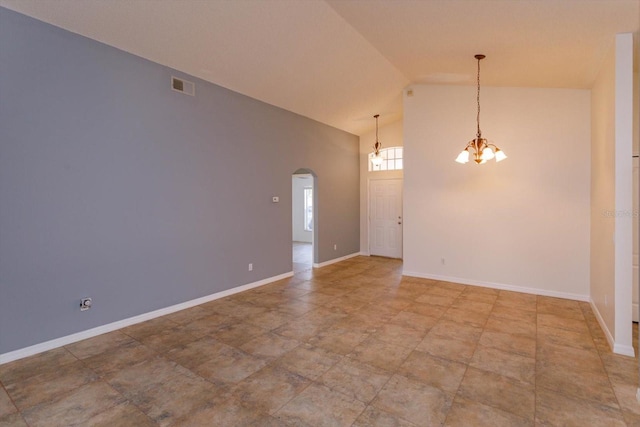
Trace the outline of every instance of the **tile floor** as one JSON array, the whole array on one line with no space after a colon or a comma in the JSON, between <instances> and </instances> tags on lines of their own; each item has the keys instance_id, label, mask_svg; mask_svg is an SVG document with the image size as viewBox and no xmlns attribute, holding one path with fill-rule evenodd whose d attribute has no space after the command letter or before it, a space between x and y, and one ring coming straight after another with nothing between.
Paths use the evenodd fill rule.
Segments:
<instances>
[{"instance_id":1,"label":"tile floor","mask_svg":"<svg viewBox=\"0 0 640 427\"><path fill-rule=\"evenodd\" d=\"M0 426L359 426L613 426L640 425L640 404L634 399L638 381L638 359L612 354L588 304L579 302L401 276L401 261L359 257L326 267L298 272L294 277L15 362L0 366Z\"/></svg>"}]
</instances>

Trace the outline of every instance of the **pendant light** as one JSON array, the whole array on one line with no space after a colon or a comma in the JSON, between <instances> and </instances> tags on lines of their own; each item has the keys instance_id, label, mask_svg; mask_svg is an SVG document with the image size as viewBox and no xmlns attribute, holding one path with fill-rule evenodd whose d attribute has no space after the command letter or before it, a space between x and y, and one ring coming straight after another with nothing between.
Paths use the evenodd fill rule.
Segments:
<instances>
[{"instance_id":1,"label":"pendant light","mask_svg":"<svg viewBox=\"0 0 640 427\"><path fill-rule=\"evenodd\" d=\"M467 163L469 161L470 153L473 154L474 160L477 164L482 164L489 160L495 158L496 162L503 160L508 157L495 144L489 143L487 139L482 138L480 127L480 60L484 59L486 55L478 54L474 56L478 60L477 77L477 129L476 138L470 141L462 152L456 157L456 162L463 164Z\"/></svg>"},{"instance_id":2,"label":"pendant light","mask_svg":"<svg viewBox=\"0 0 640 427\"><path fill-rule=\"evenodd\" d=\"M375 118L376 122L376 141L373 147L374 148L374 152L371 157L371 162L374 167L378 167L382 164L383 160L380 151L382 145L378 140L378 122L379 114L377 114L373 116Z\"/></svg>"}]
</instances>

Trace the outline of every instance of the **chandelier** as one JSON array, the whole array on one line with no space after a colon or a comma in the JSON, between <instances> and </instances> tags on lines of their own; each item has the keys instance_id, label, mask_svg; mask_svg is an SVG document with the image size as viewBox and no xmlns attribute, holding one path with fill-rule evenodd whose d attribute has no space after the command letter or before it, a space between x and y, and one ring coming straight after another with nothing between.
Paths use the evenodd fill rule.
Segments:
<instances>
[{"instance_id":1,"label":"chandelier","mask_svg":"<svg viewBox=\"0 0 640 427\"><path fill-rule=\"evenodd\" d=\"M503 160L508 157L495 144L489 143L487 139L482 138L480 127L480 60L484 59L486 55L478 54L474 56L478 60L477 77L477 129L476 138L470 141L462 152L457 157L455 161L462 164L469 162L470 150L473 155L474 160L477 164L481 164L485 163L489 160L495 158L496 162Z\"/></svg>"},{"instance_id":2,"label":"chandelier","mask_svg":"<svg viewBox=\"0 0 640 427\"><path fill-rule=\"evenodd\" d=\"M383 160L380 151L382 145L378 140L378 122L379 114L377 114L373 116L376 120L376 141L373 147L374 151L371 156L371 162L373 166L378 167L382 164Z\"/></svg>"}]
</instances>

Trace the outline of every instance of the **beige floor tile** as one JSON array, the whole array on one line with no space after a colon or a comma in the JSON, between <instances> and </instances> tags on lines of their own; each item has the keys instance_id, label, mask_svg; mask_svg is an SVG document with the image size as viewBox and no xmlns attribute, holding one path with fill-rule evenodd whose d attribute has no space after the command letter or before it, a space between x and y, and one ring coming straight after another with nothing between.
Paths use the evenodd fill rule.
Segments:
<instances>
[{"instance_id":1,"label":"beige floor tile","mask_svg":"<svg viewBox=\"0 0 640 427\"><path fill-rule=\"evenodd\" d=\"M240 346L240 349L248 353L258 357L271 358L276 358L299 346L301 343L294 339L281 336L274 333L265 333L267 334L260 335Z\"/></svg>"},{"instance_id":2,"label":"beige floor tile","mask_svg":"<svg viewBox=\"0 0 640 427\"><path fill-rule=\"evenodd\" d=\"M105 352L87 358L82 361L86 366L90 368L103 378L109 378L120 370L137 364L155 357L157 355L152 350L141 344L136 341L132 341L121 345Z\"/></svg>"},{"instance_id":3,"label":"beige floor tile","mask_svg":"<svg viewBox=\"0 0 640 427\"><path fill-rule=\"evenodd\" d=\"M507 352L513 353L532 358L536 358L536 340L530 337L500 332L485 330L478 343L484 346L498 349Z\"/></svg>"},{"instance_id":4,"label":"beige floor tile","mask_svg":"<svg viewBox=\"0 0 640 427\"><path fill-rule=\"evenodd\" d=\"M405 347L413 350L423 339L426 335L426 331L422 331L407 327L390 323L383 325L375 332L370 336L376 339L392 345Z\"/></svg>"},{"instance_id":5,"label":"beige floor tile","mask_svg":"<svg viewBox=\"0 0 640 427\"><path fill-rule=\"evenodd\" d=\"M79 359L85 359L89 357L94 356L122 345L132 343L134 340L127 335L119 331L115 331L108 333L74 343L66 346L66 349Z\"/></svg>"},{"instance_id":6,"label":"beige floor tile","mask_svg":"<svg viewBox=\"0 0 640 427\"><path fill-rule=\"evenodd\" d=\"M354 398L349 397L322 385L312 384L297 396L281 408L276 414L276 418L284 422L288 425L294 426L305 425L317 427L332 427L351 426L358 416L362 413L366 405Z\"/></svg>"},{"instance_id":7,"label":"beige floor tile","mask_svg":"<svg viewBox=\"0 0 640 427\"><path fill-rule=\"evenodd\" d=\"M395 370L401 365L412 350L411 348L393 345L376 339L370 336L353 350L348 357L363 363L375 366L379 368L390 370Z\"/></svg>"},{"instance_id":8,"label":"beige floor tile","mask_svg":"<svg viewBox=\"0 0 640 427\"><path fill-rule=\"evenodd\" d=\"M605 369L612 383L624 383L634 385L638 385L638 359L632 357L616 355L609 352L605 354L601 354L601 358L604 364Z\"/></svg>"},{"instance_id":9,"label":"beige floor tile","mask_svg":"<svg viewBox=\"0 0 640 427\"><path fill-rule=\"evenodd\" d=\"M219 340L231 346L240 347L245 343L258 336L269 332L266 329L246 323L237 322L233 324L227 325L222 327L210 335L215 339Z\"/></svg>"},{"instance_id":10,"label":"beige floor tile","mask_svg":"<svg viewBox=\"0 0 640 427\"><path fill-rule=\"evenodd\" d=\"M449 360L467 364L472 358L476 347L475 343L469 342L447 337L442 337L429 333L425 338L414 350L425 352L437 357Z\"/></svg>"},{"instance_id":11,"label":"beige floor tile","mask_svg":"<svg viewBox=\"0 0 640 427\"><path fill-rule=\"evenodd\" d=\"M143 390L135 395L129 396L130 401L160 426L168 426L184 416L203 408L217 401L224 401L228 396L227 391L220 392L218 388L202 378L195 375L179 375L157 386Z\"/></svg>"},{"instance_id":12,"label":"beige floor tile","mask_svg":"<svg viewBox=\"0 0 640 427\"><path fill-rule=\"evenodd\" d=\"M484 329L475 326L462 324L446 319L441 319L431 328L428 334L431 337L449 338L467 342L473 344L477 343L481 336Z\"/></svg>"},{"instance_id":13,"label":"beige floor tile","mask_svg":"<svg viewBox=\"0 0 640 427\"><path fill-rule=\"evenodd\" d=\"M230 316L217 313L210 313L206 316L201 317L193 321L183 325L184 331L189 334L199 338L210 335L222 328L227 327L239 321L238 319Z\"/></svg>"},{"instance_id":14,"label":"beige floor tile","mask_svg":"<svg viewBox=\"0 0 640 427\"><path fill-rule=\"evenodd\" d=\"M358 310L365 306L367 302L364 302L355 298L350 298L348 295L335 298L322 305L326 308L334 312L348 314Z\"/></svg>"},{"instance_id":15,"label":"beige floor tile","mask_svg":"<svg viewBox=\"0 0 640 427\"><path fill-rule=\"evenodd\" d=\"M10 414L18 412L18 410L3 387L0 384L0 419Z\"/></svg>"},{"instance_id":16,"label":"beige floor tile","mask_svg":"<svg viewBox=\"0 0 640 427\"><path fill-rule=\"evenodd\" d=\"M205 337L181 347L174 348L162 355L165 359L171 360L189 369L193 369L207 362L216 355L228 353L233 351L232 347L213 338L209 337Z\"/></svg>"},{"instance_id":17,"label":"beige floor tile","mask_svg":"<svg viewBox=\"0 0 640 427\"><path fill-rule=\"evenodd\" d=\"M369 333L334 325L320 332L315 336L309 339L308 343L335 353L345 355L353 351L353 349L369 337Z\"/></svg>"},{"instance_id":18,"label":"beige floor tile","mask_svg":"<svg viewBox=\"0 0 640 427\"><path fill-rule=\"evenodd\" d=\"M565 329L546 327L537 327L537 337L538 345L542 347L549 345L559 345L577 348L587 350L597 350L591 334L587 331L578 332Z\"/></svg>"},{"instance_id":19,"label":"beige floor tile","mask_svg":"<svg viewBox=\"0 0 640 427\"><path fill-rule=\"evenodd\" d=\"M636 396L638 388L638 384L617 383L613 383L612 385L618 402L623 412L629 412L634 414L640 417L640 405Z\"/></svg>"},{"instance_id":20,"label":"beige floor tile","mask_svg":"<svg viewBox=\"0 0 640 427\"><path fill-rule=\"evenodd\" d=\"M542 345L538 345L537 356L538 366L556 366L565 368L571 371L589 372L602 375L606 374L602 360L598 352L594 349L589 350L550 343Z\"/></svg>"},{"instance_id":21,"label":"beige floor tile","mask_svg":"<svg viewBox=\"0 0 640 427\"><path fill-rule=\"evenodd\" d=\"M300 269L290 278L17 361L0 366L0 427L81 425L94 426L241 426L248 427L385 426L414 427L420 425L531 425L534 420L537 426L640 425L640 412L635 395L638 382L638 358L614 355L588 303L402 276L402 261L376 257L357 257L319 269Z\"/></svg>"},{"instance_id":22,"label":"beige floor tile","mask_svg":"<svg viewBox=\"0 0 640 427\"><path fill-rule=\"evenodd\" d=\"M193 322L200 319L211 315L210 311L200 306L197 306L178 311L165 316L166 319L174 322L181 325L185 325Z\"/></svg>"},{"instance_id":23,"label":"beige floor tile","mask_svg":"<svg viewBox=\"0 0 640 427\"><path fill-rule=\"evenodd\" d=\"M9 414L4 416L0 416L0 427L29 427L25 421L21 414L16 412L17 413Z\"/></svg>"},{"instance_id":24,"label":"beige floor tile","mask_svg":"<svg viewBox=\"0 0 640 427\"><path fill-rule=\"evenodd\" d=\"M292 296L295 300L316 305L318 306L322 306L338 298L335 294L328 294L321 291L314 291L312 292L308 292L301 295L296 296Z\"/></svg>"},{"instance_id":25,"label":"beige floor tile","mask_svg":"<svg viewBox=\"0 0 640 427\"><path fill-rule=\"evenodd\" d=\"M478 345L471 361L470 366L521 381L534 384L536 371L536 360L531 358L481 345Z\"/></svg>"},{"instance_id":26,"label":"beige floor tile","mask_svg":"<svg viewBox=\"0 0 640 427\"><path fill-rule=\"evenodd\" d=\"M93 427L152 427L158 424L141 411L134 405L130 403L123 403L112 407L90 418L86 421L85 425Z\"/></svg>"},{"instance_id":27,"label":"beige floor tile","mask_svg":"<svg viewBox=\"0 0 640 427\"><path fill-rule=\"evenodd\" d=\"M511 334L527 336L531 338L536 338L536 331L537 329L535 321L531 323L523 322L494 316L493 312L489 317L484 327L485 330L489 330L499 332L511 333Z\"/></svg>"},{"instance_id":28,"label":"beige floor tile","mask_svg":"<svg viewBox=\"0 0 640 427\"><path fill-rule=\"evenodd\" d=\"M436 319L440 319L446 311L448 307L424 303L415 302L410 305L406 307L403 311L410 312L425 316Z\"/></svg>"},{"instance_id":29,"label":"beige floor tile","mask_svg":"<svg viewBox=\"0 0 640 427\"><path fill-rule=\"evenodd\" d=\"M566 367L551 365L542 365L538 362L536 377L536 385L538 389L542 388L562 393L566 395L581 399L587 400L615 408L619 408L619 406L608 377L606 375L583 371L578 369L571 370Z\"/></svg>"},{"instance_id":30,"label":"beige floor tile","mask_svg":"<svg viewBox=\"0 0 640 427\"><path fill-rule=\"evenodd\" d=\"M537 314L537 327L547 327L565 329L578 332L584 332L588 334L589 330L584 320L579 320L563 317L556 314Z\"/></svg>"},{"instance_id":31,"label":"beige floor tile","mask_svg":"<svg viewBox=\"0 0 640 427\"><path fill-rule=\"evenodd\" d=\"M535 387L531 384L522 382L493 373L469 367L465 374L456 398L459 396L467 400L477 402L510 413L533 423L535 412Z\"/></svg>"},{"instance_id":32,"label":"beige floor tile","mask_svg":"<svg viewBox=\"0 0 640 427\"><path fill-rule=\"evenodd\" d=\"M269 330L273 330L291 321L295 318L292 314L288 314L277 310L270 310L263 313L244 319L244 322L252 325L261 327L261 328Z\"/></svg>"},{"instance_id":33,"label":"beige floor tile","mask_svg":"<svg viewBox=\"0 0 640 427\"><path fill-rule=\"evenodd\" d=\"M490 316L509 320L517 322L522 322L531 323L535 324L537 318L537 314L535 310L535 303L533 311L524 310L517 305L505 305L498 299L492 311Z\"/></svg>"},{"instance_id":34,"label":"beige floor tile","mask_svg":"<svg viewBox=\"0 0 640 427\"><path fill-rule=\"evenodd\" d=\"M57 400L45 405L38 405L23 412L24 417L31 427L55 427L81 424L98 414L110 408L125 402L125 398L102 381L97 381L75 389L69 393L59 396Z\"/></svg>"},{"instance_id":35,"label":"beige floor tile","mask_svg":"<svg viewBox=\"0 0 640 427\"><path fill-rule=\"evenodd\" d=\"M448 427L461 427L480 426L503 427L519 427L534 426L533 421L518 417L510 413L478 402L456 397L444 425Z\"/></svg>"},{"instance_id":36,"label":"beige floor tile","mask_svg":"<svg viewBox=\"0 0 640 427\"><path fill-rule=\"evenodd\" d=\"M180 365L160 357L155 357L141 362L118 371L108 379L108 383L115 389L126 397L134 396L148 390L160 387L165 384L176 379L181 376L192 376L193 373Z\"/></svg>"},{"instance_id":37,"label":"beige floor tile","mask_svg":"<svg viewBox=\"0 0 640 427\"><path fill-rule=\"evenodd\" d=\"M628 426L636 427L640 426L640 416L630 412L623 412L623 417Z\"/></svg>"},{"instance_id":38,"label":"beige floor tile","mask_svg":"<svg viewBox=\"0 0 640 427\"><path fill-rule=\"evenodd\" d=\"M450 320L460 324L483 328L488 320L489 314L487 313L481 313L469 311L465 309L453 307L450 307L444 314L441 319L446 320Z\"/></svg>"},{"instance_id":39,"label":"beige floor tile","mask_svg":"<svg viewBox=\"0 0 640 427\"><path fill-rule=\"evenodd\" d=\"M341 355L331 352L319 347L315 347L309 344L303 344L276 360L274 364L284 368L292 372L310 379L314 380L323 374L342 359Z\"/></svg>"},{"instance_id":40,"label":"beige floor tile","mask_svg":"<svg viewBox=\"0 0 640 427\"><path fill-rule=\"evenodd\" d=\"M413 351L396 372L408 378L413 379L438 388L453 394L457 391L467 368L466 364L461 363L445 359L438 358L419 351Z\"/></svg>"},{"instance_id":41,"label":"beige floor tile","mask_svg":"<svg viewBox=\"0 0 640 427\"><path fill-rule=\"evenodd\" d=\"M417 313L409 311L414 304L413 304L389 320L390 324L396 325L416 330L417 331L425 333L437 323L440 316L437 317L427 316Z\"/></svg>"},{"instance_id":42,"label":"beige floor tile","mask_svg":"<svg viewBox=\"0 0 640 427\"><path fill-rule=\"evenodd\" d=\"M415 302L433 305L443 307L449 307L453 304L457 297L457 292L455 296L437 294L433 293L428 293L416 298Z\"/></svg>"},{"instance_id":43,"label":"beige floor tile","mask_svg":"<svg viewBox=\"0 0 640 427\"><path fill-rule=\"evenodd\" d=\"M81 386L97 380L98 376L91 370L86 367L79 361L61 366L57 370L30 377L18 382L6 384L6 390L16 406L22 411L36 405L52 401L60 395L75 389Z\"/></svg>"},{"instance_id":44,"label":"beige floor tile","mask_svg":"<svg viewBox=\"0 0 640 427\"><path fill-rule=\"evenodd\" d=\"M197 411L185 415L174 423L171 427L184 427L237 426L248 427L253 426L258 427L263 425L268 426L267 421L269 417L268 413L261 412L259 408L255 408L248 405L244 405L240 402L232 398L220 403L215 403Z\"/></svg>"},{"instance_id":45,"label":"beige floor tile","mask_svg":"<svg viewBox=\"0 0 640 427\"><path fill-rule=\"evenodd\" d=\"M427 426L442 425L451 406L452 396L437 388L407 378L399 375L394 375L380 392L373 402L372 406L400 417L420 426Z\"/></svg>"},{"instance_id":46,"label":"beige floor tile","mask_svg":"<svg viewBox=\"0 0 640 427\"><path fill-rule=\"evenodd\" d=\"M536 396L536 422L541 425L569 427L600 426L622 427L626 425L623 417L620 411L605 405L573 398L567 396L561 393L554 392L544 389L538 389Z\"/></svg>"},{"instance_id":47,"label":"beige floor tile","mask_svg":"<svg viewBox=\"0 0 640 427\"><path fill-rule=\"evenodd\" d=\"M401 419L399 416L392 414L386 412L372 406L368 406L362 414L357 419L351 427L415 427L416 425L406 420Z\"/></svg>"},{"instance_id":48,"label":"beige floor tile","mask_svg":"<svg viewBox=\"0 0 640 427\"><path fill-rule=\"evenodd\" d=\"M187 329L183 326L177 326L169 329L165 329L158 334L148 335L138 340L145 346L158 353L165 353L174 348L181 347L197 340L198 337L189 333Z\"/></svg>"},{"instance_id":49,"label":"beige floor tile","mask_svg":"<svg viewBox=\"0 0 640 427\"><path fill-rule=\"evenodd\" d=\"M5 384L14 383L30 377L55 371L66 364L76 362L77 358L72 355L67 349L62 347L22 359L12 362L0 365L0 381Z\"/></svg>"},{"instance_id":50,"label":"beige floor tile","mask_svg":"<svg viewBox=\"0 0 640 427\"><path fill-rule=\"evenodd\" d=\"M461 294L464 289L456 289L456 288L444 285L439 286L437 285L429 287L424 291L425 298L430 298L434 296L438 296L450 298L451 304ZM418 298L418 302L429 302L427 301L421 301Z\"/></svg>"},{"instance_id":51,"label":"beige floor tile","mask_svg":"<svg viewBox=\"0 0 640 427\"><path fill-rule=\"evenodd\" d=\"M320 332L330 326L325 321L314 319L294 319L273 330L276 334L301 341L306 341L315 336Z\"/></svg>"},{"instance_id":52,"label":"beige floor tile","mask_svg":"<svg viewBox=\"0 0 640 427\"><path fill-rule=\"evenodd\" d=\"M154 319L123 328L121 332L137 340L139 340L149 336L158 334L165 330L170 329L178 325L165 317L159 317Z\"/></svg>"},{"instance_id":53,"label":"beige floor tile","mask_svg":"<svg viewBox=\"0 0 640 427\"><path fill-rule=\"evenodd\" d=\"M392 374L391 372L369 365L348 358L344 358L320 377L317 382L321 383L332 389L354 398L364 403L369 403L387 382Z\"/></svg>"},{"instance_id":54,"label":"beige floor tile","mask_svg":"<svg viewBox=\"0 0 640 427\"><path fill-rule=\"evenodd\" d=\"M493 310L494 303L493 302L498 296L478 294L482 300L475 299L474 296L467 296L466 297L464 293L454 301L451 307L471 312L474 312L487 315ZM491 302L487 302L488 299Z\"/></svg>"},{"instance_id":55,"label":"beige floor tile","mask_svg":"<svg viewBox=\"0 0 640 427\"><path fill-rule=\"evenodd\" d=\"M193 368L192 371L210 381L232 385L246 378L264 367L269 362L265 359L254 356L235 348L227 346L220 351L214 354L205 362Z\"/></svg>"},{"instance_id":56,"label":"beige floor tile","mask_svg":"<svg viewBox=\"0 0 640 427\"><path fill-rule=\"evenodd\" d=\"M233 397L244 404L248 404L270 414L274 414L279 409L306 388L312 382L309 379L289 371L279 366L267 366L240 382L234 390Z\"/></svg>"}]
</instances>

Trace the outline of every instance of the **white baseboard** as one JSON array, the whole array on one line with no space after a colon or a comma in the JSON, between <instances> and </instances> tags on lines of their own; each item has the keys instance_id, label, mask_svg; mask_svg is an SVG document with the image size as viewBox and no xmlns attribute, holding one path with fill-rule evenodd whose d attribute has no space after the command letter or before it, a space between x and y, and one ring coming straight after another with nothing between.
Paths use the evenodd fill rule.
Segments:
<instances>
[{"instance_id":1,"label":"white baseboard","mask_svg":"<svg viewBox=\"0 0 640 427\"><path fill-rule=\"evenodd\" d=\"M608 343L611 349L613 350L615 346L615 342L614 338L605 322L593 300L590 299L590 305L592 309L600 326L604 333Z\"/></svg>"},{"instance_id":2,"label":"white baseboard","mask_svg":"<svg viewBox=\"0 0 640 427\"><path fill-rule=\"evenodd\" d=\"M403 275L413 277L425 278L440 281L444 281L468 285L485 287L495 289L512 291L537 295L561 298L586 302L590 301L589 295L576 294L570 293L518 286L498 283L473 280L453 277L429 274L407 271L403 271Z\"/></svg>"},{"instance_id":3,"label":"white baseboard","mask_svg":"<svg viewBox=\"0 0 640 427\"><path fill-rule=\"evenodd\" d=\"M355 253L351 254L320 263L314 263L313 266L315 268L319 268L327 266L336 263L355 257L360 255L360 251Z\"/></svg>"},{"instance_id":4,"label":"white baseboard","mask_svg":"<svg viewBox=\"0 0 640 427\"><path fill-rule=\"evenodd\" d=\"M0 365L60 347L86 339L159 317L196 306L211 301L241 292L258 287L293 276L293 272L289 272L283 274L240 286L195 299L125 319L76 333L41 343L6 353L0 355Z\"/></svg>"},{"instance_id":5,"label":"white baseboard","mask_svg":"<svg viewBox=\"0 0 640 427\"><path fill-rule=\"evenodd\" d=\"M613 352L614 353L627 356L635 357L635 351L632 345L623 345L616 343L614 338L606 324L598 309L593 300L590 299L590 305L595 315L598 322L606 337L608 343Z\"/></svg>"}]
</instances>

